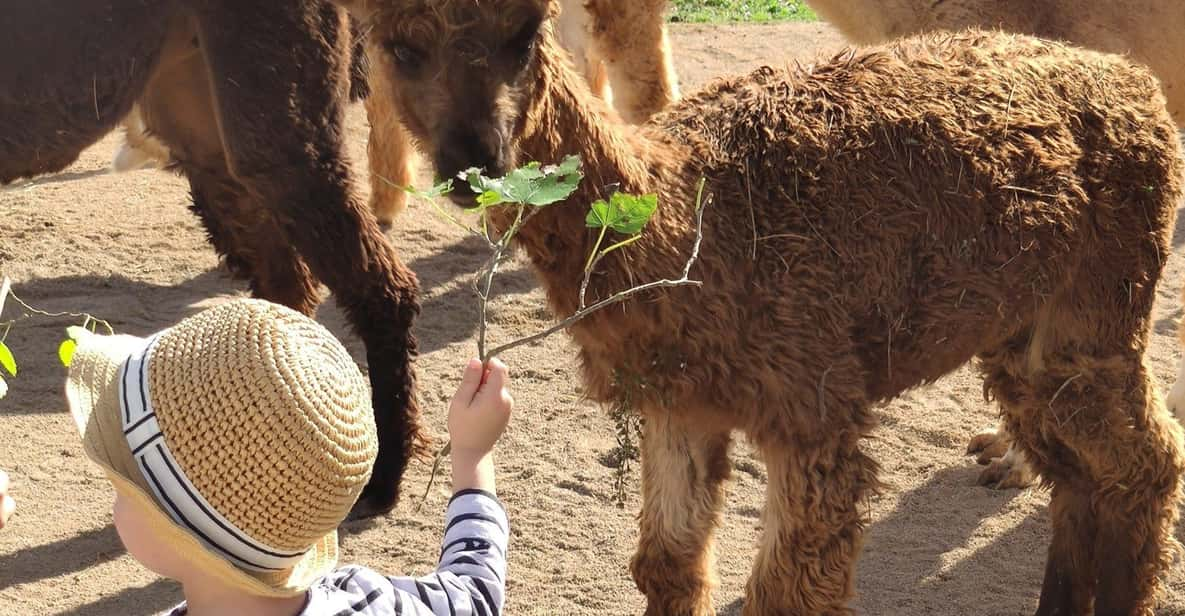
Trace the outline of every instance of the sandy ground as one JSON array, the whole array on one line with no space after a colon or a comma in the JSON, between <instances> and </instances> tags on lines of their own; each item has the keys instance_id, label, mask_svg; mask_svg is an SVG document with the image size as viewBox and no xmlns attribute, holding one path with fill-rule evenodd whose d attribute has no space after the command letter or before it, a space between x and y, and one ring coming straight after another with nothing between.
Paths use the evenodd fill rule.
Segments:
<instances>
[{"instance_id":1,"label":"sandy ground","mask_svg":"<svg viewBox=\"0 0 1185 616\"><path fill-rule=\"evenodd\" d=\"M924 614L992 616L1031 613L1036 604L1048 535L1047 494L1037 490L990 491L973 485L979 468L962 455L968 436L994 423L995 409L982 401L980 382L966 369L877 410L882 425L866 446L882 464L888 492L870 503L872 523L859 569L857 611L876 616ZM86 311L106 317L122 332L146 334L243 291L224 275L192 214L182 180L153 170L113 176L105 170L118 140L111 136L91 149L67 172L0 191L0 271L15 279L20 296L50 311ZM644 604L627 573L639 504L636 473L624 509L612 501L612 472L600 461L614 443L613 427L604 412L582 400L569 341L559 337L509 355L519 407L499 453L500 489L513 521L509 614L639 614ZM20 513L0 536L0 615L77 614L104 616L153 613L179 601L179 587L145 571L123 552L110 523L111 488L83 458L61 394L62 371L53 351L70 319L40 319L19 323L8 338L24 370L0 408L0 466L11 470ZM474 352L476 311L465 281L480 262L483 250L421 206L404 217L390 237L423 283L425 308L417 326L423 353L418 365L427 425L442 436L445 406L465 357ZM673 40L687 91L716 75L813 56L843 46L837 34L823 24L788 24L756 27L678 27ZM446 490L435 488L421 512L414 507L426 485L427 467L417 463L405 478L405 500L390 517L344 528L344 559L394 573L425 573L434 565ZM765 480L763 469L741 442L718 540L719 610L737 615L758 532ZM493 321L497 337L533 332L548 320L542 296L529 272L520 267L504 275ZM1150 364L1166 392L1180 353L1173 341L1185 257L1174 254L1162 284ZM1179 565L1170 575L1160 614L1185 614L1185 575ZM367 129L359 106L350 115L351 153L362 165ZM359 342L345 331L341 315L330 301L319 315L361 358Z\"/></svg>"}]
</instances>

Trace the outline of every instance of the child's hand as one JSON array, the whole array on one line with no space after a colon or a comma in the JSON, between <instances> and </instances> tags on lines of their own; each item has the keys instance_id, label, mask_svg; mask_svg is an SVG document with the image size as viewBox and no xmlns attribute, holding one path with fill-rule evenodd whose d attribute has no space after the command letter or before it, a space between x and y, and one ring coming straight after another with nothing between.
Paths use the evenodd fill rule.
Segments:
<instances>
[{"instance_id":1,"label":"child's hand","mask_svg":"<svg viewBox=\"0 0 1185 616\"><path fill-rule=\"evenodd\" d=\"M513 405L513 400L507 389L507 367L497 358L490 360L484 370L479 360L473 358L466 367L462 380L450 404L448 423L453 456L467 453L479 458L490 452L507 425Z\"/></svg>"},{"instance_id":2,"label":"child's hand","mask_svg":"<svg viewBox=\"0 0 1185 616\"><path fill-rule=\"evenodd\" d=\"M4 527L7 521L13 513L15 509L15 501L7 495L9 484L9 477L4 471L0 470L0 530Z\"/></svg>"},{"instance_id":3,"label":"child's hand","mask_svg":"<svg viewBox=\"0 0 1185 616\"><path fill-rule=\"evenodd\" d=\"M461 383L450 404L448 422L450 436L454 491L475 488L494 493L494 471L491 453L496 442L507 426L514 402L507 388L507 368L500 360L492 359L484 369L480 361L473 358L467 366Z\"/></svg>"}]
</instances>

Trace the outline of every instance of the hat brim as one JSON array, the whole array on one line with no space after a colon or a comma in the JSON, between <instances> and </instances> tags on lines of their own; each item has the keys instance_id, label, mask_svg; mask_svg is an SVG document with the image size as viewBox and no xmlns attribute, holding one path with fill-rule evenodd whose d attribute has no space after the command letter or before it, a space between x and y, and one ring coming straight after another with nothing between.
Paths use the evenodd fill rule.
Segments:
<instances>
[{"instance_id":1,"label":"hat brim","mask_svg":"<svg viewBox=\"0 0 1185 616\"><path fill-rule=\"evenodd\" d=\"M159 543L182 553L191 565L230 586L259 596L288 597L303 594L316 580L333 570L338 560L337 532L332 531L323 537L292 567L278 572L260 573L243 570L207 549L198 538L177 524L157 503L136 463L122 430L119 377L121 367L131 354L146 345L145 339L129 336L86 335L77 344L66 385L66 396L69 408L78 428L86 455L105 470L115 489L142 509L149 522L148 529Z\"/></svg>"}]
</instances>

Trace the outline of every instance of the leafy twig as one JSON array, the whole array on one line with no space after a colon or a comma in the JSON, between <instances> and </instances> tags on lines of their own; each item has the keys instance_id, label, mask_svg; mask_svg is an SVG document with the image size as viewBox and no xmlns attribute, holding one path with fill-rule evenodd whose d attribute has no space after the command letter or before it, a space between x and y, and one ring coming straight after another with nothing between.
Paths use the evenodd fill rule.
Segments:
<instances>
[{"instance_id":1,"label":"leafy twig","mask_svg":"<svg viewBox=\"0 0 1185 616\"><path fill-rule=\"evenodd\" d=\"M680 277L649 282L613 294L590 305L586 305L586 293L593 273L604 256L635 243L657 207L657 198L653 195L636 196L614 193L608 201L600 200L592 204L586 218L587 227L599 229L599 234L586 261L579 293L578 308L572 315L541 331L489 349L487 341L488 323L488 307L494 279L513 239L523 226L547 206L568 199L582 178L578 157L568 157L559 166L544 167L534 162L501 178L487 178L478 169L470 169L460 175L477 195L477 206L467 211L478 214L481 220L481 232L465 226L450 215L445 215L454 225L483 237L492 252L476 274L472 285L478 300L478 354L482 362L515 348L532 343L564 330L596 312L651 290L682 286L702 286L702 281L690 279L690 272L698 258L703 234L703 214L708 202L703 196L705 180L701 179L697 186L695 210L696 230L691 252ZM489 235L488 210L504 204L513 205L516 209L513 221L496 240ZM435 456L426 489L417 509L427 500L443 459L452 451L450 441ZM429 201L450 191L452 187L449 181L424 192L407 189L409 193ZM610 230L627 237L602 249Z\"/></svg>"}]
</instances>

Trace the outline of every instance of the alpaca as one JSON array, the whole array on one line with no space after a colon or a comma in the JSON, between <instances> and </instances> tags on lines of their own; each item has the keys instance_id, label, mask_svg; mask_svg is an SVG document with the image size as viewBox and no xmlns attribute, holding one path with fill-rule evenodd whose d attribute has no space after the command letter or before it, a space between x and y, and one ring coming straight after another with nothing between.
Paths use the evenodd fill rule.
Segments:
<instances>
[{"instance_id":1,"label":"alpaca","mask_svg":"<svg viewBox=\"0 0 1185 616\"><path fill-rule=\"evenodd\" d=\"M992 28L1064 41L1099 51L1125 54L1150 68L1160 81L1168 102L1169 111L1179 126L1185 128L1185 65L1181 60L1185 55L1185 42L1179 34L1185 30L1185 12L1177 0L941 0L806 0L807 4L851 41L858 44L872 44L888 41L902 36L935 30L956 30L972 26Z\"/></svg>"},{"instance_id":2,"label":"alpaca","mask_svg":"<svg viewBox=\"0 0 1185 616\"><path fill-rule=\"evenodd\" d=\"M164 168L168 166L171 158L168 148L158 139L151 134L145 124L138 105L133 105L132 110L124 120L123 125L125 138L112 161L112 170L116 172L125 172L148 168Z\"/></svg>"},{"instance_id":3,"label":"alpaca","mask_svg":"<svg viewBox=\"0 0 1185 616\"><path fill-rule=\"evenodd\" d=\"M80 151L104 136L139 102L146 123L167 147L191 185L193 208L206 227L212 244L235 274L249 280L252 293L312 315L320 300L318 279L329 287L365 344L380 438L379 460L355 513L362 516L388 511L397 501L399 481L410 457L420 444L412 365L416 344L410 328L418 309L417 282L354 195L343 144L351 39L345 15L339 8L313 0L245 3L229 0L146 3L136 0L113 0L101 3L70 0L46 3L15 3L0 16L0 55L4 60L0 75L0 183L61 170L75 160Z\"/></svg>"},{"instance_id":4,"label":"alpaca","mask_svg":"<svg viewBox=\"0 0 1185 616\"><path fill-rule=\"evenodd\" d=\"M613 100L622 116L631 123L641 123L679 97L678 89L665 22L666 0L624 1L618 0L565 0L561 19L565 46L576 58L594 91L607 100ZM380 42L367 53L364 37L358 37L353 57L351 101L364 100L371 129L368 147L371 192L369 206L381 226L388 228L406 207L408 194L400 187L412 185L415 175L414 150L405 129L386 103L393 95L388 82L380 71L373 83L368 83L366 66L370 62L382 64L386 56ZM125 139L114 158L112 166L117 171L127 171L148 166L164 167L170 162L167 148L152 136L136 109L124 121ZM373 89L375 96L366 96Z\"/></svg>"},{"instance_id":5,"label":"alpaca","mask_svg":"<svg viewBox=\"0 0 1185 616\"><path fill-rule=\"evenodd\" d=\"M576 152L585 162L585 179L571 199L541 210L517 234L559 318L577 308L585 259L596 236L585 227L585 204L616 186L629 193L656 193L662 206L640 241L601 260L587 291L594 299L643 281L678 275L695 239L695 189L702 177L710 194L700 259L691 273L704 287L666 289L573 324L587 396L602 402L630 400L644 416L641 531L631 570L652 614L712 614L712 534L720 515L732 431L742 430L763 455L769 475L761 545L747 588L744 614L847 614L865 518L862 505L877 487L877 464L860 449L875 420L870 407L978 358L987 391L1000 402L1010 430L1052 487L1054 532L1038 614L1150 614L1158 575L1168 564L1185 455L1181 427L1168 416L1143 363L1154 291L1167 252L1185 167L1176 132L1151 74L1121 59L1016 35L976 32L909 39L889 47L843 54L805 70L770 70L718 81L637 127L625 127L590 91L556 45L554 0L353 0L351 10L390 44L397 111L445 178L472 166L497 176L523 161L554 161Z\"/></svg>"},{"instance_id":6,"label":"alpaca","mask_svg":"<svg viewBox=\"0 0 1185 616\"><path fill-rule=\"evenodd\" d=\"M941 29L955 30L971 26L993 28L1065 41L1100 51L1128 54L1131 58L1148 66L1158 77L1168 102L1169 109L1179 127L1185 128L1185 53L1185 39L1179 35L1185 28L1185 10L1174 0L1130 0L1123 2L1096 0L1008 0L950 0L939 2L928 0L807 0L807 4L851 41L858 44L881 43L906 35ZM1013 448L1006 428L1002 423L999 429L978 435L971 440L967 453L978 455L978 463L988 465L978 478L979 484L997 488L1021 488L1030 485L1037 477L1023 453ZM1183 360L1178 378L1167 400L1170 410L1185 421L1185 364Z\"/></svg>"},{"instance_id":7,"label":"alpaca","mask_svg":"<svg viewBox=\"0 0 1185 616\"><path fill-rule=\"evenodd\" d=\"M613 105L626 121L635 124L643 122L678 98L679 94L665 21L666 0L561 0L562 9L558 21L562 44L571 54L595 93ZM370 64L388 68L376 73L370 84L378 96L367 100L367 113L371 126L368 150L371 174L371 208L382 225L389 226L406 207L408 194L400 187L413 184L415 173L414 152L405 129L386 101L393 96L392 87L385 76L389 70L385 41L375 40L368 53Z\"/></svg>"}]
</instances>

